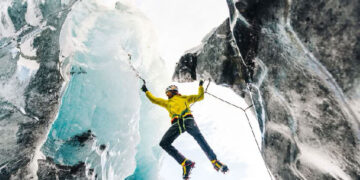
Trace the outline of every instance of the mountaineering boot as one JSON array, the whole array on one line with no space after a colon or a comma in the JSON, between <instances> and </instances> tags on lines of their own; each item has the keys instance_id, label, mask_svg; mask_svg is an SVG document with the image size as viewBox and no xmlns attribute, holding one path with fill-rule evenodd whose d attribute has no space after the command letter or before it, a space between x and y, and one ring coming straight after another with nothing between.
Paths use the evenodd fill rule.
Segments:
<instances>
[{"instance_id":1,"label":"mountaineering boot","mask_svg":"<svg viewBox=\"0 0 360 180\"><path fill-rule=\"evenodd\" d=\"M184 180L188 180L192 169L194 168L195 164L195 163L189 160L185 159L183 163L181 164L183 168L183 178Z\"/></svg>"},{"instance_id":2,"label":"mountaineering boot","mask_svg":"<svg viewBox=\"0 0 360 180\"><path fill-rule=\"evenodd\" d=\"M224 173L225 173L229 170L227 166L227 165L221 163L221 162L217 160L213 160L211 161L216 171L220 171L219 170Z\"/></svg>"}]
</instances>

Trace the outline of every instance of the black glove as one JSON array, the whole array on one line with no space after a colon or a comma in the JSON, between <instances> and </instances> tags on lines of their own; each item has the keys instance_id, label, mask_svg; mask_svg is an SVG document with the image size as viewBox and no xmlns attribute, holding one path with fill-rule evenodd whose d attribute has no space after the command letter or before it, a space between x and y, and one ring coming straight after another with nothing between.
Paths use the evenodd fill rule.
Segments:
<instances>
[{"instance_id":1,"label":"black glove","mask_svg":"<svg viewBox=\"0 0 360 180\"><path fill-rule=\"evenodd\" d=\"M204 82L205 81L201 80L200 79L199 86L202 86Z\"/></svg>"},{"instance_id":2,"label":"black glove","mask_svg":"<svg viewBox=\"0 0 360 180\"><path fill-rule=\"evenodd\" d=\"M145 84L141 87L142 92L143 91L144 92L148 91L148 90Z\"/></svg>"}]
</instances>

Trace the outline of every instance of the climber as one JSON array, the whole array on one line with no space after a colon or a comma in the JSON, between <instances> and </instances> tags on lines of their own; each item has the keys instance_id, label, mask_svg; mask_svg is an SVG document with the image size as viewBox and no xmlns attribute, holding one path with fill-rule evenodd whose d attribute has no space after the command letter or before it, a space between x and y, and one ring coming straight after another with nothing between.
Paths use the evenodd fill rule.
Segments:
<instances>
[{"instance_id":1,"label":"climber","mask_svg":"<svg viewBox=\"0 0 360 180\"><path fill-rule=\"evenodd\" d=\"M195 139L207 156L216 170L225 173L228 171L228 167L224 164L218 161L215 154L206 141L198 128L193 116L190 110L189 105L204 98L204 94L203 81L201 80L199 84L199 89L197 95L188 95L188 96L179 94L177 86L173 85L169 86L165 92L168 97L168 101L164 99L155 97L149 92L145 84L141 88L146 94L146 95L151 102L167 109L171 118L171 127L167 131L160 142L160 146L180 164L183 168L183 179L188 179L191 171L194 167L195 163L188 159L178 152L172 144L175 139L181 134L186 131Z\"/></svg>"}]
</instances>

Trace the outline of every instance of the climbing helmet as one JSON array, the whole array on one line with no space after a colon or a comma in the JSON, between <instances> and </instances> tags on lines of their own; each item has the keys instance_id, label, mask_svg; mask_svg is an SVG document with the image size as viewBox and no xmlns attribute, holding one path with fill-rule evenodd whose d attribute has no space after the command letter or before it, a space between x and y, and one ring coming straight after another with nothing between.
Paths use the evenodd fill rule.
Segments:
<instances>
[{"instance_id":1,"label":"climbing helmet","mask_svg":"<svg viewBox=\"0 0 360 180\"><path fill-rule=\"evenodd\" d=\"M178 92L178 87L175 85L171 85L167 87L165 93L169 91L174 92L172 91Z\"/></svg>"}]
</instances>

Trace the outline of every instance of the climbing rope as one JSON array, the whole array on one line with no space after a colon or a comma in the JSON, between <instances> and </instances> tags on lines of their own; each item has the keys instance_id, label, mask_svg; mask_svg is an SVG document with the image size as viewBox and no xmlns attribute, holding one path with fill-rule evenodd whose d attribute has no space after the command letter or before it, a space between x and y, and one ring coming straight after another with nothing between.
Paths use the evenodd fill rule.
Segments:
<instances>
[{"instance_id":1,"label":"climbing rope","mask_svg":"<svg viewBox=\"0 0 360 180\"><path fill-rule=\"evenodd\" d=\"M253 106L254 105L251 105L244 109L243 108L233 104L229 102L214 95L208 92L204 92L207 94L208 94L213 97L226 103L240 109L243 111L245 111Z\"/></svg>"},{"instance_id":2,"label":"climbing rope","mask_svg":"<svg viewBox=\"0 0 360 180\"><path fill-rule=\"evenodd\" d=\"M273 175L272 177L271 172L269 168L265 162L265 159L262 153L259 142L257 140L254 132L254 128L252 126L250 122L250 120L246 112L249 108L253 107L253 104L245 108L245 109L232 103L216 96L208 92L207 93L207 88L208 88L210 84L210 79L206 89L205 93L208 94L213 97L221 101L237 108L243 111L245 115L250 128L254 139L256 143L257 147L258 150L262 158L268 173L271 180L273 180ZM247 87L250 93L251 93L250 90L249 86ZM252 95L251 98L252 100Z\"/></svg>"}]
</instances>

